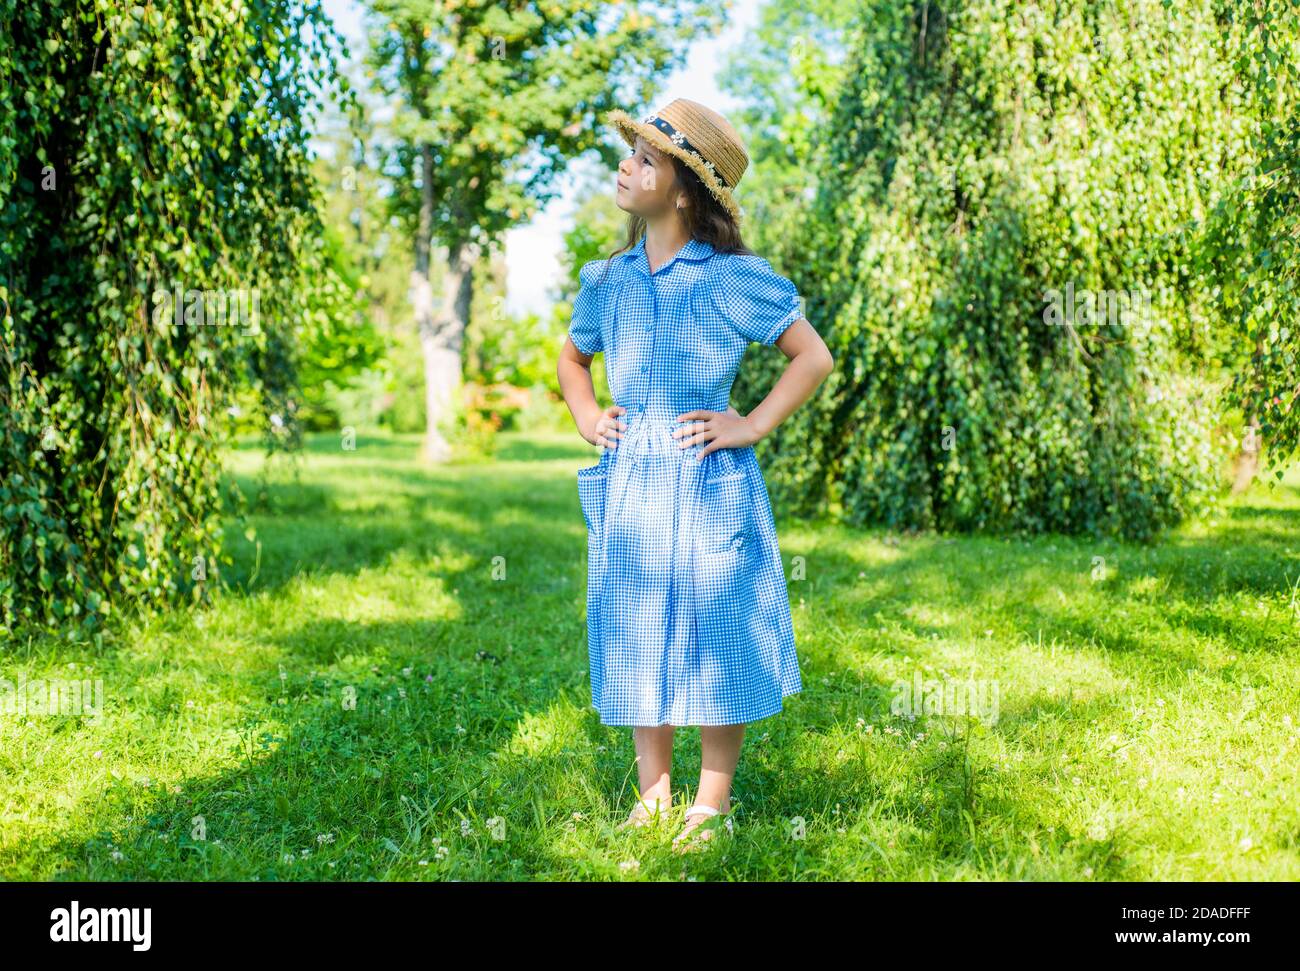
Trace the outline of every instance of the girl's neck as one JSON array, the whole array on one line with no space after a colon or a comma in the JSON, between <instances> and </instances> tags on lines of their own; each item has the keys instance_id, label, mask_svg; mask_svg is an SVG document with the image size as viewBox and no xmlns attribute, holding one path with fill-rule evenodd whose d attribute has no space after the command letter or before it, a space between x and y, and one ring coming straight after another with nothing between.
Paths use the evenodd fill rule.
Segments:
<instances>
[{"instance_id":1,"label":"girl's neck","mask_svg":"<svg viewBox=\"0 0 1300 971\"><path fill-rule=\"evenodd\" d=\"M653 222L647 222L645 237L645 247L647 259L652 273L674 256L691 238L682 219L674 214Z\"/></svg>"}]
</instances>

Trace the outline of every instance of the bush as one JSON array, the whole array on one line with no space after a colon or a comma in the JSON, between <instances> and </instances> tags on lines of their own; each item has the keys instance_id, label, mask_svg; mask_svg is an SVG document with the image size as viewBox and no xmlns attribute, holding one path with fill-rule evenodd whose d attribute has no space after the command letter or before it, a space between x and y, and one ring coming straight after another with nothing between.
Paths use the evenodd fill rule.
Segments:
<instances>
[{"instance_id":1,"label":"bush","mask_svg":"<svg viewBox=\"0 0 1300 971\"><path fill-rule=\"evenodd\" d=\"M1222 486L1225 454L1217 437L1219 376L1201 371L1192 335L1219 324L1208 296L1193 284L1190 227L1245 161L1246 144L1232 134L1242 103L1211 2L1064 2L1048 6L1000 0L908 4L870 0L849 45L853 60L835 108L820 186L802 248L818 255L815 273L795 274L838 365L813 404L776 431L770 480L783 502L806 511L830 501L851 521L912 528L1081 532L1142 538L1214 504ZM1086 294L1138 292L1146 300L1104 321L1088 317Z\"/></svg>"},{"instance_id":2,"label":"bush","mask_svg":"<svg viewBox=\"0 0 1300 971\"><path fill-rule=\"evenodd\" d=\"M295 350L300 322L321 312L331 299L306 145L318 87L333 75L332 29L319 10L279 1L240 6L206 0L163 0L144 6L101 0L0 1L0 132L0 276L5 304L0 340L0 631L22 626L95 628L114 598L147 605L201 592L215 577L220 551L218 453L236 390L252 388L271 441L293 428Z\"/></svg>"}]
</instances>

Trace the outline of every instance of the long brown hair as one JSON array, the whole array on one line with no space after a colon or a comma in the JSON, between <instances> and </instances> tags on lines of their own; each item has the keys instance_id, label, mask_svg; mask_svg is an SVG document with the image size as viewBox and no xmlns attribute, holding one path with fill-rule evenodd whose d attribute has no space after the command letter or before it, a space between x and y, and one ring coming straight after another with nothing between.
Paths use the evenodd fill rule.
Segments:
<instances>
[{"instance_id":1,"label":"long brown hair","mask_svg":"<svg viewBox=\"0 0 1300 971\"><path fill-rule=\"evenodd\" d=\"M674 155L664 153L672 162L678 186L684 190L690 204L680 210L689 238L708 243L717 251L752 255L753 251L744 244L740 229L729 213L721 206L698 175ZM596 285L602 283L612 264L614 257L633 248L645 234L646 223L643 217L629 212L624 244L610 254L605 269Z\"/></svg>"}]
</instances>

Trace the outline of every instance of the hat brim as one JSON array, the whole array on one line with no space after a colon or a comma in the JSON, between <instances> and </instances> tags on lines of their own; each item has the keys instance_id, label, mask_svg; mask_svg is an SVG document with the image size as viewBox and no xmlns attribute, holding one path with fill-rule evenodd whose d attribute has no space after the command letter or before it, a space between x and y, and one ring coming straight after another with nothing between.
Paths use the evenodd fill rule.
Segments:
<instances>
[{"instance_id":1,"label":"hat brim","mask_svg":"<svg viewBox=\"0 0 1300 971\"><path fill-rule=\"evenodd\" d=\"M683 149L655 126L636 121L621 109L613 109L605 114L605 121L617 130L621 136L629 145L635 147L638 135L659 150L678 158L694 172L737 224L741 222L741 213L730 190L722 184L716 173L697 156Z\"/></svg>"}]
</instances>

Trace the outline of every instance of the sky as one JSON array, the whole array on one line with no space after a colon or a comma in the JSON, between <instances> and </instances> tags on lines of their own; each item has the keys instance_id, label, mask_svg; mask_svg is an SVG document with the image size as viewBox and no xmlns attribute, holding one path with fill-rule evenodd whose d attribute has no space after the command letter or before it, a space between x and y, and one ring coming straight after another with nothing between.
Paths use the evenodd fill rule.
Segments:
<instances>
[{"instance_id":1,"label":"sky","mask_svg":"<svg viewBox=\"0 0 1300 971\"><path fill-rule=\"evenodd\" d=\"M615 174L594 160L584 158L575 160L561 182L558 194L531 222L506 233L507 294L505 307L509 313L546 313L552 303L550 293L561 271L560 258L562 234L571 226L577 204L576 189L583 173L604 174L612 194ZM667 77L652 108L661 107L679 96L705 103L725 115L737 105L717 87L715 75L725 52L737 46L756 23L760 0L736 0L723 31L713 38L703 38L688 48L686 64ZM355 58L362 49L362 4L354 0L323 0L324 8L346 39ZM635 115L636 105L626 108Z\"/></svg>"}]
</instances>

